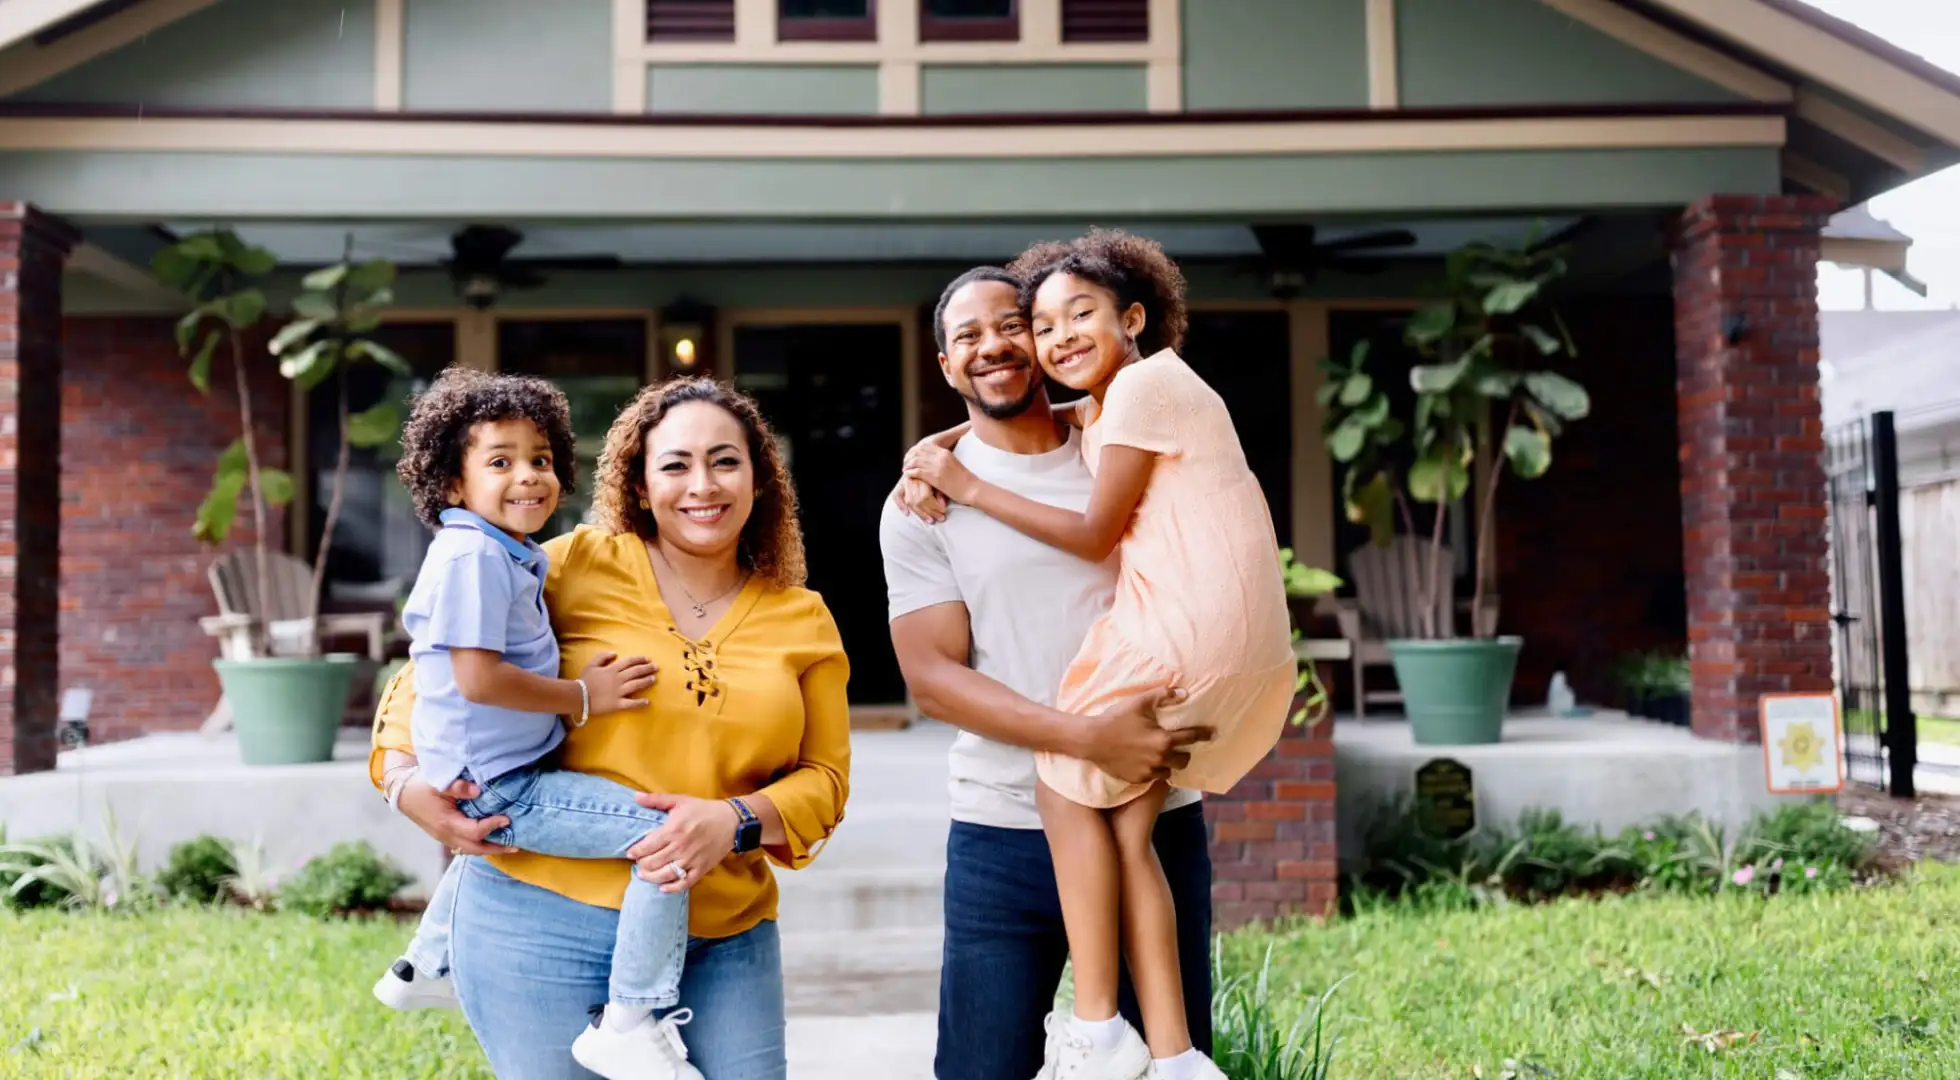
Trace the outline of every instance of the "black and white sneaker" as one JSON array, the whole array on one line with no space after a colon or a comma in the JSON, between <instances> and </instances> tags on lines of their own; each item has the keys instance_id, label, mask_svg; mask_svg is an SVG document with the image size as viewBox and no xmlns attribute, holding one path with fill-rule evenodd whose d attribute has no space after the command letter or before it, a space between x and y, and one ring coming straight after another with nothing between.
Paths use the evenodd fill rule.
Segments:
<instances>
[{"instance_id":1,"label":"black and white sneaker","mask_svg":"<svg viewBox=\"0 0 1960 1080\"><path fill-rule=\"evenodd\" d=\"M451 978L447 976L431 977L420 975L405 957L394 962L373 988L374 996L390 1008L402 1011L425 1009L459 1009Z\"/></svg>"}]
</instances>

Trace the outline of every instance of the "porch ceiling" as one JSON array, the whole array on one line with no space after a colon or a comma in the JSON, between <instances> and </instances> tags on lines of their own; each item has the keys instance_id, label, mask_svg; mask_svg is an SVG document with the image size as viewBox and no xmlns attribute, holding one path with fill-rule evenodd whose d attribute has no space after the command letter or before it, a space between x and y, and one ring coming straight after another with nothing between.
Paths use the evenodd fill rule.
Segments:
<instances>
[{"instance_id":1,"label":"porch ceiling","mask_svg":"<svg viewBox=\"0 0 1960 1080\"><path fill-rule=\"evenodd\" d=\"M1175 257L1198 260L1258 258L1262 250L1251 228L1239 223L1066 222L836 224L820 223L719 223L676 225L514 225L525 235L512 258L615 257L626 265L747 263L950 262L1006 259L1036 241L1081 233L1097 223L1154 236ZM273 252L283 265L322 265L338 259L351 232L356 256L386 258L405 266L434 266L451 256L451 236L469 222L245 224L237 227L240 237ZM1359 251L1368 257L1435 258L1467 241L1522 242L1536 229L1540 237L1567 229L1579 218L1497 218L1347 222L1320 226L1316 242L1327 246L1382 230L1407 230L1416 240L1414 244ZM100 225L87 231L91 239L139 260L160 241L149 230ZM161 227L178 236L210 226L211 222L169 221Z\"/></svg>"}]
</instances>

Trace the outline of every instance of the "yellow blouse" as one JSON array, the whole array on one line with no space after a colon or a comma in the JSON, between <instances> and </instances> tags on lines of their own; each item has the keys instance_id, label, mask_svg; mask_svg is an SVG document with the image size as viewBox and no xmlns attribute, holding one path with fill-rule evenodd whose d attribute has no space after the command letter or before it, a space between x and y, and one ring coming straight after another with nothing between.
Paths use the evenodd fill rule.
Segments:
<instances>
[{"instance_id":1,"label":"yellow blouse","mask_svg":"<svg viewBox=\"0 0 1960 1080\"><path fill-rule=\"evenodd\" d=\"M849 791L848 664L835 622L817 593L748 582L716 625L699 641L687 639L673 626L640 537L582 526L544 545L551 562L544 590L567 678L603 652L648 657L660 671L646 708L595 716L582 727L571 727L563 744L562 768L606 777L634 789L711 798L764 794L779 810L787 832L787 845L729 857L700 879L690 894L690 932L709 939L735 935L776 916L777 886L765 860L793 869L806 866L841 820ZM617 908L622 901L631 865L619 860L580 860L522 852L488 857L492 865L513 877L584 903ZM409 725L413 698L411 672L405 668L386 686L377 713L370 762L370 779L379 787L386 750L412 751Z\"/></svg>"}]
</instances>

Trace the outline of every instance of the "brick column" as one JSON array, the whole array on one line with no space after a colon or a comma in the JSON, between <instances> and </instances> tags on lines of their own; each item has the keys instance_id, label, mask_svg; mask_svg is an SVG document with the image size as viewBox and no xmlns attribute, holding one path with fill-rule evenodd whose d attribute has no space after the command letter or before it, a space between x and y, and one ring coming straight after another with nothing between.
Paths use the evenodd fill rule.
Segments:
<instances>
[{"instance_id":1,"label":"brick column","mask_svg":"<svg viewBox=\"0 0 1960 1080\"><path fill-rule=\"evenodd\" d=\"M1818 375L1819 348L1815 277L1822 228L1836 204L1814 197L1714 196L1691 205L1678 224L1675 241L1674 282L1684 552L1693 679L1693 730L1700 737L1738 742L1759 742L1758 700L1765 693L1828 690L1832 687L1827 556L1827 502Z\"/></svg>"},{"instance_id":2,"label":"brick column","mask_svg":"<svg viewBox=\"0 0 1960 1080\"><path fill-rule=\"evenodd\" d=\"M1215 930L1227 930L1250 922L1292 914L1325 915L1334 911L1338 888L1332 719L1312 729L1287 727L1273 753L1228 793L1205 798L1214 876L1212 893Z\"/></svg>"},{"instance_id":3,"label":"brick column","mask_svg":"<svg viewBox=\"0 0 1960 1080\"><path fill-rule=\"evenodd\" d=\"M61 330L61 279L66 255L79 236L68 225L23 203L0 201L0 776L53 769L56 755L55 724L59 686L57 667L60 489Z\"/></svg>"}]
</instances>

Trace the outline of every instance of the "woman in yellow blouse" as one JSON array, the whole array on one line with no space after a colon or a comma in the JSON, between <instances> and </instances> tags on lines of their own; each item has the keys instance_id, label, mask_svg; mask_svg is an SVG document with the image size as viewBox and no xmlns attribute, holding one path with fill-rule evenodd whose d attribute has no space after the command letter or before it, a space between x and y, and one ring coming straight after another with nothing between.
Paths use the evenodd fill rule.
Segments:
<instances>
[{"instance_id":1,"label":"woman in yellow blouse","mask_svg":"<svg viewBox=\"0 0 1960 1080\"><path fill-rule=\"evenodd\" d=\"M784 990L772 863L793 869L807 864L843 817L849 770L848 665L833 619L819 596L804 588L804 555L789 475L752 399L710 379L684 379L646 388L611 426L600 460L594 501L596 521L544 545L550 561L544 594L567 674L605 653L649 658L660 670L646 707L601 715L567 732L559 767L603 776L645 793L640 801L669 813L669 821L630 851L644 877L690 891L690 938L681 993L693 1014L686 1039L691 1060L710 1080L784 1080ZM569 1054L572 1041L605 1001L617 913L633 863L566 859L487 846L482 840L504 820L472 821L454 807L455 794L409 781L397 796L401 812L461 855L474 855L458 883L449 947L457 997L497 1076L510 1080L587 1077ZM404 670L388 685L378 712L369 775L378 788L415 763L410 738L412 675ZM670 882L673 864L693 868L683 883ZM730 797L740 797L758 821L746 821Z\"/></svg>"}]
</instances>

